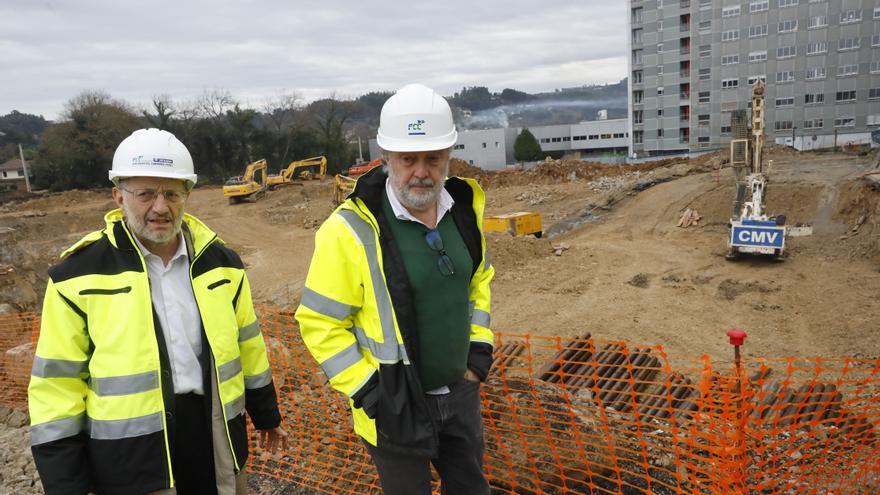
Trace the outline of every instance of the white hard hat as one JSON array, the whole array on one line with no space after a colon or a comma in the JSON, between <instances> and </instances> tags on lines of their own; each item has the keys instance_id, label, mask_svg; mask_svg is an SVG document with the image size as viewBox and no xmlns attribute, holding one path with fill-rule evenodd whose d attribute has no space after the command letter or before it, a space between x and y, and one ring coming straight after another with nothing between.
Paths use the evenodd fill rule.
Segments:
<instances>
[{"instance_id":1,"label":"white hard hat","mask_svg":"<svg viewBox=\"0 0 880 495\"><path fill-rule=\"evenodd\" d=\"M379 129L377 135L377 145L387 151L405 152L414 151L430 151L451 148L458 138L450 107L446 100L431 89L421 84L410 84L400 89L386 101L381 111Z\"/></svg>"},{"instance_id":2,"label":"white hard hat","mask_svg":"<svg viewBox=\"0 0 880 495\"><path fill-rule=\"evenodd\" d=\"M187 186L192 187L196 182L197 176L194 172L192 157L186 147L170 132L153 128L137 130L119 144L114 155L111 169L109 173L109 179L117 186L120 179L139 176L178 179L188 182Z\"/></svg>"}]
</instances>

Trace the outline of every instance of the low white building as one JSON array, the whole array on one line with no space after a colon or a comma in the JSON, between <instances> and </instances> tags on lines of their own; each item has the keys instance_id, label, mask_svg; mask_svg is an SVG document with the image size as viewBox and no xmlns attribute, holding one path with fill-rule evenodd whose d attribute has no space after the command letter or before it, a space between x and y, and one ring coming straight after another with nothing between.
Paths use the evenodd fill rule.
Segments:
<instances>
[{"instance_id":1,"label":"low white building","mask_svg":"<svg viewBox=\"0 0 880 495\"><path fill-rule=\"evenodd\" d=\"M621 155L625 157L628 145L627 119L586 121L576 124L528 127L529 131L535 136L544 152L556 154L580 153L582 158L599 157L603 155ZM514 156L514 143L523 128L496 128L480 130L461 130L452 152L453 157L466 161L485 170L497 170L516 163ZM382 155L374 139L370 139L370 157L376 158Z\"/></svg>"}]
</instances>

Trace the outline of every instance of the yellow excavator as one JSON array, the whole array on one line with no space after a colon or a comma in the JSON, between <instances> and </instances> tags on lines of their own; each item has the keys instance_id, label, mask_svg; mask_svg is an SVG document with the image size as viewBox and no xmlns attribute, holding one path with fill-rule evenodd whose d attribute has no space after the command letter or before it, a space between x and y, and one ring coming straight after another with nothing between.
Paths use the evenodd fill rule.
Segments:
<instances>
[{"instance_id":1,"label":"yellow excavator","mask_svg":"<svg viewBox=\"0 0 880 495\"><path fill-rule=\"evenodd\" d=\"M313 179L321 179L326 175L327 163L326 157L322 156L318 156L296 161L293 161L285 168L281 170L279 174L268 175L267 184L270 189L275 189L276 187L293 184L296 179L304 180Z\"/></svg>"},{"instance_id":2,"label":"yellow excavator","mask_svg":"<svg viewBox=\"0 0 880 495\"><path fill-rule=\"evenodd\" d=\"M267 163L265 158L248 164L243 175L233 177L227 180L223 187L223 195L228 198L230 204L235 204L244 201L250 201L254 202L266 193L267 185Z\"/></svg>"}]
</instances>

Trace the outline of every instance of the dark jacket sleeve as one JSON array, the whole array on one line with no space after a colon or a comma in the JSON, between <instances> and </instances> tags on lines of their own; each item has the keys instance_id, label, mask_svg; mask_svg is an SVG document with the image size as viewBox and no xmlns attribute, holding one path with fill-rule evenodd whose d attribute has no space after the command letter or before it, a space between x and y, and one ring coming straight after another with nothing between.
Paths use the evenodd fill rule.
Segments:
<instances>
[{"instance_id":1,"label":"dark jacket sleeve","mask_svg":"<svg viewBox=\"0 0 880 495\"><path fill-rule=\"evenodd\" d=\"M278 406L276 392L273 381L260 388L245 390L245 407L250 418L255 428L261 430L272 429L279 426L281 422L280 412Z\"/></svg>"},{"instance_id":2,"label":"dark jacket sleeve","mask_svg":"<svg viewBox=\"0 0 880 495\"><path fill-rule=\"evenodd\" d=\"M479 377L480 381L484 382L487 378L493 362L492 346L486 343L478 342L471 342L468 357L467 367Z\"/></svg>"},{"instance_id":3,"label":"dark jacket sleeve","mask_svg":"<svg viewBox=\"0 0 880 495\"><path fill-rule=\"evenodd\" d=\"M32 452L46 495L84 495L90 492L91 485L89 473L87 444L87 440L83 432L74 436L32 446Z\"/></svg>"}]
</instances>

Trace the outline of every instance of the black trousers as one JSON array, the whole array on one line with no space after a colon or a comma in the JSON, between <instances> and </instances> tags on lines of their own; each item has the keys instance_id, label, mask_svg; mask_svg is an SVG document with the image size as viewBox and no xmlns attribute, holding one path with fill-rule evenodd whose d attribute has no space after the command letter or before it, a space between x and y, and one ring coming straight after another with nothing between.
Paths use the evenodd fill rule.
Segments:
<instances>
[{"instance_id":1,"label":"black trousers","mask_svg":"<svg viewBox=\"0 0 880 495\"><path fill-rule=\"evenodd\" d=\"M216 487L211 428L209 417L204 396L193 394L175 394L175 410L173 414L171 457L174 478L178 495L216 495Z\"/></svg>"},{"instance_id":2,"label":"black trousers","mask_svg":"<svg viewBox=\"0 0 880 495\"><path fill-rule=\"evenodd\" d=\"M398 454L365 443L379 474L380 483L385 495L431 495L431 479L430 464L434 466L441 478L441 494L446 495L489 495L490 489L482 469L484 449L482 420L480 410L479 384L463 379L450 385L451 393L443 395L425 395L432 421L439 434L439 453L436 459Z\"/></svg>"}]
</instances>

